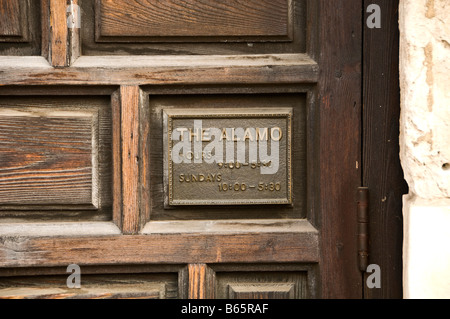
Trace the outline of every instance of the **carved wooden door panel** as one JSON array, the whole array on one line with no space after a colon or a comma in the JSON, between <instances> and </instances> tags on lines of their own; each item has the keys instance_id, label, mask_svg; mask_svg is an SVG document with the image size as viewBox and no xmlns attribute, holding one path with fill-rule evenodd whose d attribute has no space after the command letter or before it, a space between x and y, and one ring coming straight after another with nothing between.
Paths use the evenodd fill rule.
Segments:
<instances>
[{"instance_id":1,"label":"carved wooden door panel","mask_svg":"<svg viewBox=\"0 0 450 319\"><path fill-rule=\"evenodd\" d=\"M303 298L361 298L362 284L357 264L355 191L360 182L361 56L361 1L289 0L192 0L180 1L70 0L0 0L0 298ZM67 265L79 265L81 272L81 290L68 287Z\"/></svg>"}]
</instances>

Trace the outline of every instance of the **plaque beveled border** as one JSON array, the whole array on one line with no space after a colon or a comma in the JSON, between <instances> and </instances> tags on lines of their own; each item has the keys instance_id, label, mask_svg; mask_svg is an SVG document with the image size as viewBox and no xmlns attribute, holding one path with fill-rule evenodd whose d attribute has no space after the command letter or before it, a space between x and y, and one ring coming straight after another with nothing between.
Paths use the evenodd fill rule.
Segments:
<instances>
[{"instance_id":1,"label":"plaque beveled border","mask_svg":"<svg viewBox=\"0 0 450 319\"><path fill-rule=\"evenodd\" d=\"M203 109L199 108L195 109L163 109L163 129L164 161L164 206L167 208L177 206L210 206L243 205L287 205L292 204L292 125L293 108L284 108L255 108L250 111L236 108L210 109ZM171 155L173 123L173 119L190 119L197 120L201 119L228 118L285 118L287 122L286 153L286 169L287 199L277 199L219 200L174 200L173 195L173 181L172 166L173 164Z\"/></svg>"}]
</instances>

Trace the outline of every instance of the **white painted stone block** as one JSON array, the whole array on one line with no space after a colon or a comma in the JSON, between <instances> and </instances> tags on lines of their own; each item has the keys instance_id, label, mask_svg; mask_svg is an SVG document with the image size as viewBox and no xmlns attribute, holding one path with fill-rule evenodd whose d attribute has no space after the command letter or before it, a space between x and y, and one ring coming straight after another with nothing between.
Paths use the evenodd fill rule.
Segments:
<instances>
[{"instance_id":1,"label":"white painted stone block","mask_svg":"<svg viewBox=\"0 0 450 319\"><path fill-rule=\"evenodd\" d=\"M450 296L450 233L449 229L450 221L450 200L433 201L417 199L412 199L408 196L404 197L404 267L403 271L404 275L404 298L413 299L448 299Z\"/></svg>"}]
</instances>

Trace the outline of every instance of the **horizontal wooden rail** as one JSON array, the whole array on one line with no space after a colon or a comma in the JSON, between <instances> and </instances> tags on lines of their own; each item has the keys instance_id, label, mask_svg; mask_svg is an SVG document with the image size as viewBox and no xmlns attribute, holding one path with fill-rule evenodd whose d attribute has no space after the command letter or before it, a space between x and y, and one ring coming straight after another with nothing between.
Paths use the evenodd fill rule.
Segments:
<instances>
[{"instance_id":1,"label":"horizontal wooden rail","mask_svg":"<svg viewBox=\"0 0 450 319\"><path fill-rule=\"evenodd\" d=\"M231 224L214 226L212 231L202 233L201 226L195 227L192 232L171 232L179 226L175 225L166 227L166 231L173 229L168 233L149 232L149 228L145 227L146 234L132 235L118 235L115 227L101 224L95 233L93 229L95 223L91 223L84 234L81 230L78 235L68 232L73 236L65 236L60 232L55 236L51 236L58 224L49 225L46 233L43 225L35 237L29 237L28 229L22 229L23 225L6 224L0 225L0 268L16 267L64 266L74 263L81 265L148 264L219 263L277 263L302 262L313 263L319 260L318 232L307 221L289 222L285 226L268 223L236 223L234 228L241 229L234 233L230 231ZM71 222L64 225L69 230ZM71 226L81 227L79 222Z\"/></svg>"},{"instance_id":2,"label":"horizontal wooden rail","mask_svg":"<svg viewBox=\"0 0 450 319\"><path fill-rule=\"evenodd\" d=\"M225 84L229 83L250 84L278 84L301 83L317 83L319 75L319 68L316 62L304 54L280 54L276 55L262 55L246 56L242 55L224 56L155 56L151 57L129 56L110 56L102 57L86 56L78 58L72 67L58 69L52 68L44 58L0 57L0 85L146 85L169 84Z\"/></svg>"}]
</instances>

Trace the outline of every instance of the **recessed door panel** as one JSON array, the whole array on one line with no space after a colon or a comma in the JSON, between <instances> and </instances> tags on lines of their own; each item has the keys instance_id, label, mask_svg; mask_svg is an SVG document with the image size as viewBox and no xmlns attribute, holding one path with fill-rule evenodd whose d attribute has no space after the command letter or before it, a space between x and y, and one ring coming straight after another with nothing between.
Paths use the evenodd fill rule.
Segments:
<instances>
[{"instance_id":1,"label":"recessed door panel","mask_svg":"<svg viewBox=\"0 0 450 319\"><path fill-rule=\"evenodd\" d=\"M70 285L75 284L75 279L69 278L70 273L66 276L39 276L25 277L27 276L2 278L0 285L0 299L172 299L177 298L178 294L177 287L177 278L176 274L134 274L84 275L80 276L80 288L76 289L68 287L67 281Z\"/></svg>"},{"instance_id":2,"label":"recessed door panel","mask_svg":"<svg viewBox=\"0 0 450 319\"><path fill-rule=\"evenodd\" d=\"M304 53L306 49L307 22L306 18L307 6L305 0L252 0L246 1L192 0L179 2L170 0L124 1L83 0L81 4L82 12L82 28L83 52L87 55L181 55L200 54L204 55L219 54L257 54L280 53Z\"/></svg>"},{"instance_id":3,"label":"recessed door panel","mask_svg":"<svg viewBox=\"0 0 450 319\"><path fill-rule=\"evenodd\" d=\"M291 273L287 272L282 273L258 272L238 272L234 273L216 273L217 289L217 298L222 299L302 299L307 297L307 277L306 272Z\"/></svg>"},{"instance_id":4,"label":"recessed door panel","mask_svg":"<svg viewBox=\"0 0 450 319\"><path fill-rule=\"evenodd\" d=\"M0 159L0 216L27 216L31 218L46 213L56 218L83 211L92 218L111 218L112 148L112 122L110 102L106 98L72 97L34 97L30 98L6 97L0 101L0 148L2 155Z\"/></svg>"},{"instance_id":5,"label":"recessed door panel","mask_svg":"<svg viewBox=\"0 0 450 319\"><path fill-rule=\"evenodd\" d=\"M190 218L199 219L266 218L277 218L284 216L295 218L304 216L305 211L306 179L306 96L301 94L283 95L256 94L250 95L219 94L206 96L198 95L188 95L156 96L148 95L150 130L149 140L150 174L149 178L152 201L148 204L152 205L150 220L173 220ZM202 125L201 132L197 126Z\"/></svg>"},{"instance_id":6,"label":"recessed door panel","mask_svg":"<svg viewBox=\"0 0 450 319\"><path fill-rule=\"evenodd\" d=\"M41 55L41 38L43 35L41 20L41 0L0 0L0 56L8 56Z\"/></svg>"}]
</instances>

